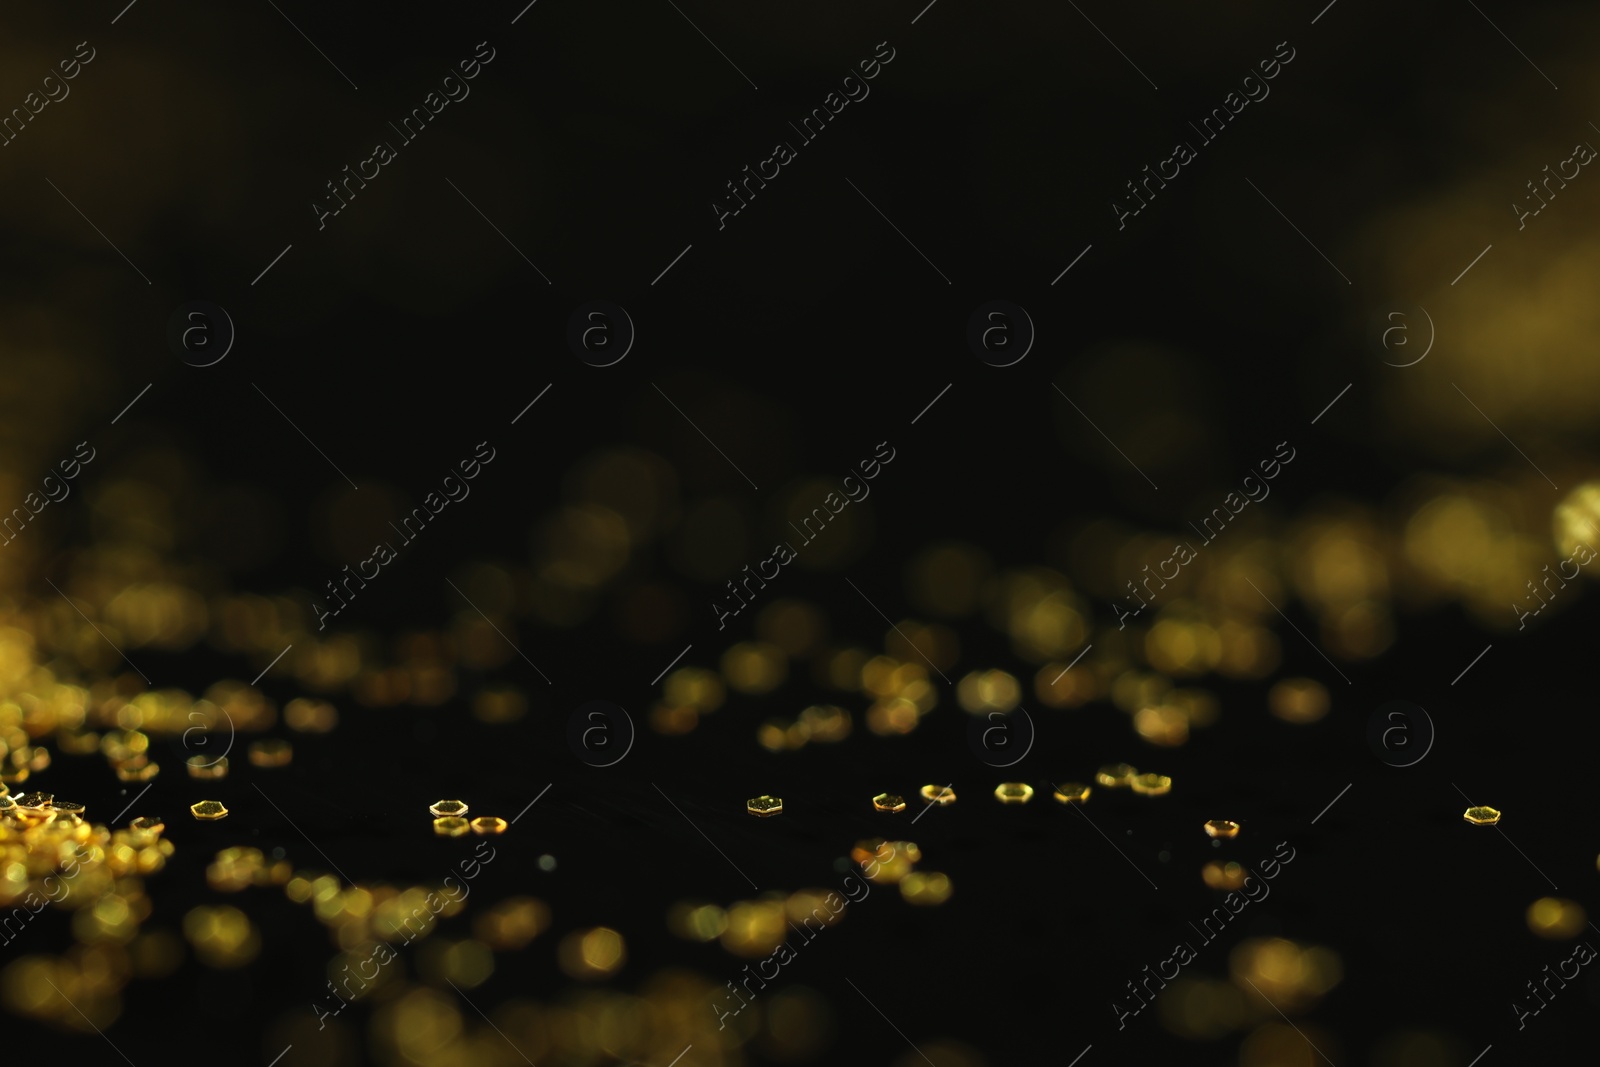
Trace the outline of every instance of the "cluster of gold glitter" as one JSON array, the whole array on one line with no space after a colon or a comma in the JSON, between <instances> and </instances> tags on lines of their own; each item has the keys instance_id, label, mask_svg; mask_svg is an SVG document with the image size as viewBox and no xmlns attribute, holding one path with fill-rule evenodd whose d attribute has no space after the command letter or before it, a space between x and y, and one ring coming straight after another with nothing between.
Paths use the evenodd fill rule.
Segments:
<instances>
[{"instance_id":1,"label":"cluster of gold glitter","mask_svg":"<svg viewBox=\"0 0 1600 1067\"><path fill-rule=\"evenodd\" d=\"M908 903L920 906L930 906L944 903L951 896L952 884L948 876L940 872L916 870L922 859L921 849L912 841L886 841L880 837L859 841L851 852L852 859L861 866L869 879L877 883L898 885L902 898Z\"/></svg>"},{"instance_id":2,"label":"cluster of gold glitter","mask_svg":"<svg viewBox=\"0 0 1600 1067\"><path fill-rule=\"evenodd\" d=\"M49 794L33 793L18 798L0 813L0 909L7 911L6 940L44 939L43 931L29 931L32 918L47 907L73 912L72 928L77 944L60 957L21 955L0 971L0 999L14 1012L78 1029L109 1025L121 1012L120 991L133 976L156 976L170 970L171 945L162 936L140 933L140 926L153 910L142 879L161 870L174 849L159 820L142 818L120 831L84 820L81 805L53 801Z\"/></svg>"},{"instance_id":3,"label":"cluster of gold glitter","mask_svg":"<svg viewBox=\"0 0 1600 1067\"><path fill-rule=\"evenodd\" d=\"M1185 973L1165 988L1154 1003L1163 1026L1177 1035L1194 1040L1213 1040L1235 1030L1251 1031L1245 1045L1271 1045L1281 1058L1263 1058L1264 1047L1249 1048L1241 1057L1241 1063L1311 1063L1304 1056L1305 1038L1293 1049L1280 1040L1279 1030L1296 1033L1291 1027L1273 1027L1287 1017L1305 1013L1342 980L1342 964L1337 954L1326 947L1304 945L1280 937L1242 941L1229 955L1229 977L1223 980ZM1308 1033L1312 1032L1304 1022L1297 1024Z\"/></svg>"}]
</instances>

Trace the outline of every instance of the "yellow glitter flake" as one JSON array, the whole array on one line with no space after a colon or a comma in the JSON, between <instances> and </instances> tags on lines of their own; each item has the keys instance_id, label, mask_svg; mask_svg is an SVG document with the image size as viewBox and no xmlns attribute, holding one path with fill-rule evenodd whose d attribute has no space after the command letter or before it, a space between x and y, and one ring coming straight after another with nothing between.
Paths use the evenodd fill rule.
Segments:
<instances>
[{"instance_id":1,"label":"yellow glitter flake","mask_svg":"<svg viewBox=\"0 0 1600 1067\"><path fill-rule=\"evenodd\" d=\"M1010 804L1025 804L1032 799L1034 792L1032 786L1025 783L1013 782L999 784L994 791L994 795L1001 803Z\"/></svg>"},{"instance_id":2,"label":"yellow glitter flake","mask_svg":"<svg viewBox=\"0 0 1600 1067\"><path fill-rule=\"evenodd\" d=\"M461 816L445 816L434 819L433 826L435 833L441 836L457 837L466 834L469 829L469 821Z\"/></svg>"},{"instance_id":3,"label":"yellow glitter flake","mask_svg":"<svg viewBox=\"0 0 1600 1067\"><path fill-rule=\"evenodd\" d=\"M1134 792L1144 795L1163 795L1171 791L1172 779L1168 776L1152 773L1146 773L1135 776L1131 783Z\"/></svg>"},{"instance_id":4,"label":"yellow glitter flake","mask_svg":"<svg viewBox=\"0 0 1600 1067\"><path fill-rule=\"evenodd\" d=\"M1501 817L1501 812L1497 809L1485 806L1474 806L1467 808L1463 815L1465 821L1473 825L1496 825Z\"/></svg>"},{"instance_id":5,"label":"yellow glitter flake","mask_svg":"<svg viewBox=\"0 0 1600 1067\"><path fill-rule=\"evenodd\" d=\"M229 814L228 810L221 802L213 800L203 800L190 806L191 814L198 820L211 821L222 819Z\"/></svg>"},{"instance_id":6,"label":"yellow glitter flake","mask_svg":"<svg viewBox=\"0 0 1600 1067\"><path fill-rule=\"evenodd\" d=\"M874 796L873 801L874 808L879 812L894 813L904 811L906 805L903 797L891 794L882 793Z\"/></svg>"},{"instance_id":7,"label":"yellow glitter flake","mask_svg":"<svg viewBox=\"0 0 1600 1067\"><path fill-rule=\"evenodd\" d=\"M195 779L219 779L228 776L229 764L227 757L209 757L202 755L197 755L189 758L185 765L188 775Z\"/></svg>"},{"instance_id":8,"label":"yellow glitter flake","mask_svg":"<svg viewBox=\"0 0 1600 1067\"><path fill-rule=\"evenodd\" d=\"M508 826L507 821L502 818L494 816L481 816L471 820L471 828L474 833L480 835L492 835L504 833Z\"/></svg>"},{"instance_id":9,"label":"yellow glitter flake","mask_svg":"<svg viewBox=\"0 0 1600 1067\"><path fill-rule=\"evenodd\" d=\"M1229 820L1210 820L1203 825L1207 835L1213 838L1230 839L1237 837L1240 831L1240 825L1236 822Z\"/></svg>"},{"instance_id":10,"label":"yellow glitter flake","mask_svg":"<svg viewBox=\"0 0 1600 1067\"><path fill-rule=\"evenodd\" d=\"M248 760L254 766L268 768L286 766L292 761L293 751L291 743L281 739L263 739L251 743L248 750Z\"/></svg>"},{"instance_id":11,"label":"yellow glitter flake","mask_svg":"<svg viewBox=\"0 0 1600 1067\"><path fill-rule=\"evenodd\" d=\"M1138 774L1137 768L1125 763L1118 763L1101 767L1096 773L1096 780L1098 784L1108 788L1119 788L1131 786L1133 780Z\"/></svg>"},{"instance_id":12,"label":"yellow glitter flake","mask_svg":"<svg viewBox=\"0 0 1600 1067\"><path fill-rule=\"evenodd\" d=\"M1054 786L1053 796L1059 803L1082 803L1086 802L1091 792L1090 786L1076 782L1066 782Z\"/></svg>"},{"instance_id":13,"label":"yellow glitter flake","mask_svg":"<svg viewBox=\"0 0 1600 1067\"><path fill-rule=\"evenodd\" d=\"M941 786L929 784L920 788L920 795L925 802L942 806L948 806L956 801L956 792L949 786Z\"/></svg>"},{"instance_id":14,"label":"yellow glitter flake","mask_svg":"<svg viewBox=\"0 0 1600 1067\"><path fill-rule=\"evenodd\" d=\"M768 817L779 814L783 811L783 802L781 798L768 795L762 795L747 800L747 810L750 814L760 817Z\"/></svg>"},{"instance_id":15,"label":"yellow glitter flake","mask_svg":"<svg viewBox=\"0 0 1600 1067\"><path fill-rule=\"evenodd\" d=\"M430 813L437 817L461 817L466 815L469 809L467 804L460 800L440 800L432 804L429 809Z\"/></svg>"}]
</instances>

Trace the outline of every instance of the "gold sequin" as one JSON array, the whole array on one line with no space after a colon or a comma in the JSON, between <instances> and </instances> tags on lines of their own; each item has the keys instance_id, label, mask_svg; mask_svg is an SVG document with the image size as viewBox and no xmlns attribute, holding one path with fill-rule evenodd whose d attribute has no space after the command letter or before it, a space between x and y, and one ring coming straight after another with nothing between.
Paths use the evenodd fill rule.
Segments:
<instances>
[{"instance_id":1,"label":"gold sequin","mask_svg":"<svg viewBox=\"0 0 1600 1067\"><path fill-rule=\"evenodd\" d=\"M228 810L221 802L213 800L204 800L194 804L189 808L196 820L211 821L222 819L228 815Z\"/></svg>"},{"instance_id":2,"label":"gold sequin","mask_svg":"<svg viewBox=\"0 0 1600 1067\"><path fill-rule=\"evenodd\" d=\"M1013 782L999 784L994 791L995 798L1004 804L1024 804L1030 801L1034 793L1032 786L1026 783Z\"/></svg>"},{"instance_id":3,"label":"gold sequin","mask_svg":"<svg viewBox=\"0 0 1600 1067\"><path fill-rule=\"evenodd\" d=\"M783 811L783 802L781 798L768 795L762 795L747 800L747 811L751 814L760 817L767 817L779 814Z\"/></svg>"}]
</instances>

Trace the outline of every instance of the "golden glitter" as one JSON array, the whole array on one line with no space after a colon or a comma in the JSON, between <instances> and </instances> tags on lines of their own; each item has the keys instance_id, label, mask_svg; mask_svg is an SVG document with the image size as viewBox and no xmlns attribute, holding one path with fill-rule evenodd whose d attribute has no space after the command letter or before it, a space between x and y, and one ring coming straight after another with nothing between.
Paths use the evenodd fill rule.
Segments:
<instances>
[{"instance_id":1,"label":"golden glitter","mask_svg":"<svg viewBox=\"0 0 1600 1067\"><path fill-rule=\"evenodd\" d=\"M449 836L454 837L461 836L467 833L470 825L467 819L459 816L442 816L434 819L433 824L434 832L441 836Z\"/></svg>"},{"instance_id":2,"label":"golden glitter","mask_svg":"<svg viewBox=\"0 0 1600 1067\"><path fill-rule=\"evenodd\" d=\"M747 801L747 811L751 814L760 817L767 817L779 814L783 811L783 802L781 798L768 795L761 795Z\"/></svg>"},{"instance_id":3,"label":"golden glitter","mask_svg":"<svg viewBox=\"0 0 1600 1067\"><path fill-rule=\"evenodd\" d=\"M15 798L17 808L32 812L40 812L52 807L53 795L40 792L30 792Z\"/></svg>"},{"instance_id":4,"label":"golden glitter","mask_svg":"<svg viewBox=\"0 0 1600 1067\"><path fill-rule=\"evenodd\" d=\"M920 795L925 802L942 806L947 806L954 803L957 799L954 790L949 786L941 786L930 784L920 787Z\"/></svg>"},{"instance_id":5,"label":"golden glitter","mask_svg":"<svg viewBox=\"0 0 1600 1067\"><path fill-rule=\"evenodd\" d=\"M1065 782L1054 786L1053 796L1059 803L1082 803L1086 802L1091 792L1090 786L1076 782Z\"/></svg>"},{"instance_id":6,"label":"golden glitter","mask_svg":"<svg viewBox=\"0 0 1600 1067\"><path fill-rule=\"evenodd\" d=\"M481 835L501 834L507 829L508 823L503 818L492 816L481 816L471 820L471 828L474 833Z\"/></svg>"},{"instance_id":7,"label":"golden glitter","mask_svg":"<svg viewBox=\"0 0 1600 1067\"><path fill-rule=\"evenodd\" d=\"M994 791L994 795L1001 803L1010 804L1024 804L1030 801L1034 793L1032 786L1022 782L1006 782L997 786Z\"/></svg>"},{"instance_id":8,"label":"golden glitter","mask_svg":"<svg viewBox=\"0 0 1600 1067\"><path fill-rule=\"evenodd\" d=\"M293 751L291 743L282 739L263 739L251 743L248 752L249 762L254 766L268 768L285 766L292 761Z\"/></svg>"},{"instance_id":9,"label":"golden glitter","mask_svg":"<svg viewBox=\"0 0 1600 1067\"><path fill-rule=\"evenodd\" d=\"M621 934L607 927L596 927L592 929L572 931L559 945L558 955L562 968L573 978L588 979L608 977L622 967L626 957L625 944Z\"/></svg>"},{"instance_id":10,"label":"golden glitter","mask_svg":"<svg viewBox=\"0 0 1600 1067\"><path fill-rule=\"evenodd\" d=\"M1146 773L1135 776L1132 780L1131 785L1134 792L1144 795L1163 795L1170 791L1172 781L1170 777L1153 773Z\"/></svg>"},{"instance_id":11,"label":"golden glitter","mask_svg":"<svg viewBox=\"0 0 1600 1067\"><path fill-rule=\"evenodd\" d=\"M191 813L197 820L210 821L221 819L228 815L228 810L221 802L213 800L203 800L190 806Z\"/></svg>"},{"instance_id":12,"label":"golden glitter","mask_svg":"<svg viewBox=\"0 0 1600 1067\"><path fill-rule=\"evenodd\" d=\"M1134 778L1138 773L1137 769L1131 765L1124 763L1119 763L1101 767L1096 773L1096 780L1100 785L1110 788L1118 788L1130 786Z\"/></svg>"},{"instance_id":13,"label":"golden glitter","mask_svg":"<svg viewBox=\"0 0 1600 1067\"><path fill-rule=\"evenodd\" d=\"M118 779L124 782L138 782L150 780L157 776L160 770L159 764L152 762L146 762L141 764L127 763L117 766L116 771Z\"/></svg>"},{"instance_id":14,"label":"golden glitter","mask_svg":"<svg viewBox=\"0 0 1600 1067\"><path fill-rule=\"evenodd\" d=\"M1474 825L1495 825L1499 822L1501 815L1500 811L1491 807L1483 806L1475 806L1467 808L1463 815L1465 821Z\"/></svg>"},{"instance_id":15,"label":"golden glitter","mask_svg":"<svg viewBox=\"0 0 1600 1067\"><path fill-rule=\"evenodd\" d=\"M938 872L913 872L906 875L899 883L901 895L907 903L920 906L931 906L944 903L951 895L952 888L949 876Z\"/></svg>"},{"instance_id":16,"label":"golden glitter","mask_svg":"<svg viewBox=\"0 0 1600 1067\"><path fill-rule=\"evenodd\" d=\"M189 758L186 762L186 769L189 776L196 779L213 779L226 777L229 769L228 759L224 757L218 757L214 759L201 755L197 755Z\"/></svg>"},{"instance_id":17,"label":"golden glitter","mask_svg":"<svg viewBox=\"0 0 1600 1067\"><path fill-rule=\"evenodd\" d=\"M873 805L878 812L897 813L903 811L906 805L903 797L891 794L881 793L873 797Z\"/></svg>"},{"instance_id":18,"label":"golden glitter","mask_svg":"<svg viewBox=\"0 0 1600 1067\"><path fill-rule=\"evenodd\" d=\"M1234 891L1243 887L1247 872L1238 862L1208 862L1202 869L1202 879L1207 886L1213 889L1229 891Z\"/></svg>"},{"instance_id":19,"label":"golden glitter","mask_svg":"<svg viewBox=\"0 0 1600 1067\"><path fill-rule=\"evenodd\" d=\"M138 817L130 822L129 828L135 831L160 834L165 828L164 821L159 817Z\"/></svg>"},{"instance_id":20,"label":"golden glitter","mask_svg":"<svg viewBox=\"0 0 1600 1067\"><path fill-rule=\"evenodd\" d=\"M1231 839L1238 836L1241 826L1236 822L1229 820L1209 820L1203 825L1207 835L1213 838Z\"/></svg>"},{"instance_id":21,"label":"golden glitter","mask_svg":"<svg viewBox=\"0 0 1600 1067\"><path fill-rule=\"evenodd\" d=\"M458 817L465 816L469 810L467 804L460 800L439 800L430 806L429 810L435 817Z\"/></svg>"},{"instance_id":22,"label":"golden glitter","mask_svg":"<svg viewBox=\"0 0 1600 1067\"><path fill-rule=\"evenodd\" d=\"M1581 933L1587 923L1587 914L1581 905L1569 899L1546 897L1537 900L1528 907L1526 914L1527 924L1531 932L1540 937L1555 940L1569 939Z\"/></svg>"}]
</instances>

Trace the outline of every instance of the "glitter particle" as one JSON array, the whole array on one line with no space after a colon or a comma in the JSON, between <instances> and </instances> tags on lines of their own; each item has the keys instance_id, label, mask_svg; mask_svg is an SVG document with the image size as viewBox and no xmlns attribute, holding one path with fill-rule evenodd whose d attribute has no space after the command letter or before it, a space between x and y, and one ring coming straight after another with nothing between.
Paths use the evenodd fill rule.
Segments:
<instances>
[{"instance_id":1,"label":"glitter particle","mask_svg":"<svg viewBox=\"0 0 1600 1067\"><path fill-rule=\"evenodd\" d=\"M471 828L474 833L481 835L502 834L507 828L508 824L503 818L492 816L481 816L471 820Z\"/></svg>"},{"instance_id":2,"label":"glitter particle","mask_svg":"<svg viewBox=\"0 0 1600 1067\"><path fill-rule=\"evenodd\" d=\"M433 827L436 834L443 836L457 837L466 834L469 829L469 821L461 816L444 816L434 819Z\"/></svg>"},{"instance_id":3,"label":"glitter particle","mask_svg":"<svg viewBox=\"0 0 1600 1067\"><path fill-rule=\"evenodd\" d=\"M189 758L186 762L186 769L189 776L196 779L217 779L226 777L230 768L226 757L211 759L201 755L197 755Z\"/></svg>"},{"instance_id":4,"label":"glitter particle","mask_svg":"<svg viewBox=\"0 0 1600 1067\"><path fill-rule=\"evenodd\" d=\"M1091 791L1090 786L1076 782L1066 782L1055 786L1053 796L1060 803L1085 803L1089 796Z\"/></svg>"},{"instance_id":5,"label":"glitter particle","mask_svg":"<svg viewBox=\"0 0 1600 1067\"><path fill-rule=\"evenodd\" d=\"M430 806L429 810L435 817L458 817L465 816L468 811L468 805L462 800L439 800Z\"/></svg>"},{"instance_id":6,"label":"glitter particle","mask_svg":"<svg viewBox=\"0 0 1600 1067\"><path fill-rule=\"evenodd\" d=\"M1100 785L1110 788L1118 788L1130 786L1138 773L1136 768L1126 763L1119 763L1101 767L1096 773L1096 780Z\"/></svg>"},{"instance_id":7,"label":"glitter particle","mask_svg":"<svg viewBox=\"0 0 1600 1067\"><path fill-rule=\"evenodd\" d=\"M747 801L747 811L751 814L760 817L767 817L781 813L783 809L783 802L781 798L768 795L761 795Z\"/></svg>"},{"instance_id":8,"label":"glitter particle","mask_svg":"<svg viewBox=\"0 0 1600 1067\"><path fill-rule=\"evenodd\" d=\"M897 813L904 810L906 805L903 797L891 794L882 793L873 797L873 805L877 811L889 813Z\"/></svg>"},{"instance_id":9,"label":"glitter particle","mask_svg":"<svg viewBox=\"0 0 1600 1067\"><path fill-rule=\"evenodd\" d=\"M1030 801L1034 793L1032 786L1022 782L1008 782L999 784L994 791L995 798L1004 804L1024 804Z\"/></svg>"},{"instance_id":10,"label":"glitter particle","mask_svg":"<svg viewBox=\"0 0 1600 1067\"><path fill-rule=\"evenodd\" d=\"M1241 826L1235 821L1218 819L1208 821L1203 825L1207 835L1213 838L1231 839L1238 836Z\"/></svg>"},{"instance_id":11,"label":"glitter particle","mask_svg":"<svg viewBox=\"0 0 1600 1067\"><path fill-rule=\"evenodd\" d=\"M1491 807L1483 806L1475 806L1467 808L1463 815L1465 821L1474 825L1495 825L1499 822L1501 815L1500 811Z\"/></svg>"},{"instance_id":12,"label":"glitter particle","mask_svg":"<svg viewBox=\"0 0 1600 1067\"><path fill-rule=\"evenodd\" d=\"M265 768L285 766L292 761L293 749L290 741L279 739L263 739L251 743L248 750L248 759L252 765Z\"/></svg>"},{"instance_id":13,"label":"glitter particle","mask_svg":"<svg viewBox=\"0 0 1600 1067\"><path fill-rule=\"evenodd\" d=\"M1168 776L1152 773L1146 773L1135 776L1132 780L1131 785L1134 792L1144 795L1163 795L1170 791L1172 779Z\"/></svg>"},{"instance_id":14,"label":"glitter particle","mask_svg":"<svg viewBox=\"0 0 1600 1067\"><path fill-rule=\"evenodd\" d=\"M954 790L948 786L941 786L930 784L921 787L920 794L925 802L942 806L947 806L954 803L957 799Z\"/></svg>"},{"instance_id":15,"label":"glitter particle","mask_svg":"<svg viewBox=\"0 0 1600 1067\"><path fill-rule=\"evenodd\" d=\"M221 802L213 800L204 800L193 804L190 808L192 814L197 820L210 821L221 819L228 815L228 810Z\"/></svg>"}]
</instances>

